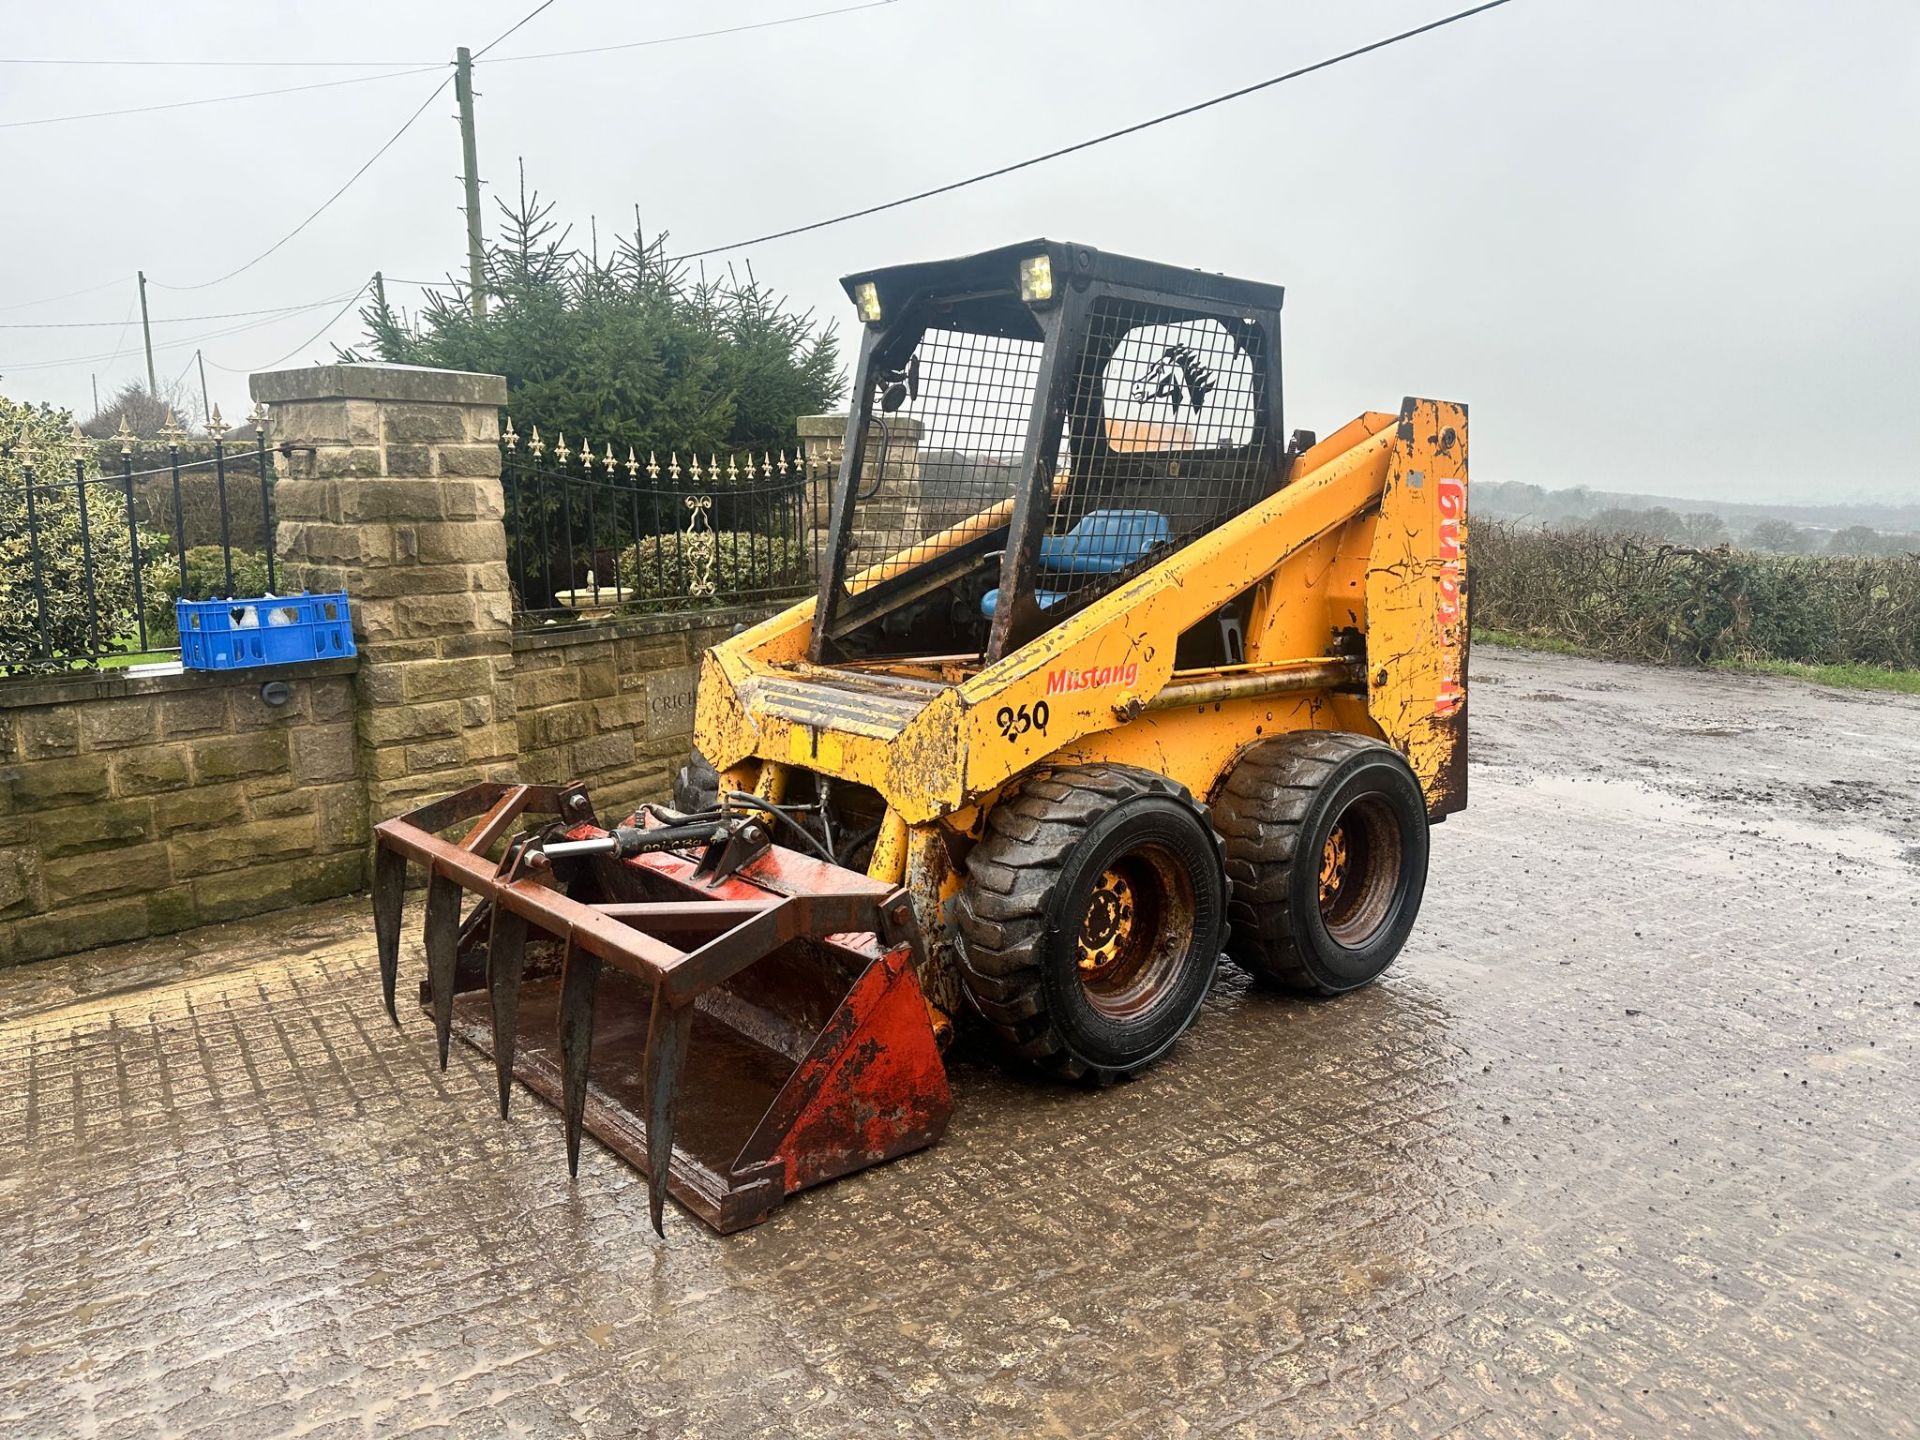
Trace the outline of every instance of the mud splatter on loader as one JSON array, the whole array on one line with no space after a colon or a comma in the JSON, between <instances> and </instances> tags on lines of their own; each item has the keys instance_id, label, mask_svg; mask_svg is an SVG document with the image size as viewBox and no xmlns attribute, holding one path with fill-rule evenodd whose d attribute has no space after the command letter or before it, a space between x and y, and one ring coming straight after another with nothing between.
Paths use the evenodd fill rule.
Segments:
<instances>
[{"instance_id":1,"label":"mud splatter on loader","mask_svg":"<svg viewBox=\"0 0 1920 1440\"><path fill-rule=\"evenodd\" d=\"M722 1232L756 1223L793 1192L933 1143L952 1108L941 1053L954 1018L988 1027L1018 1064L1098 1083L1134 1074L1167 1053L1194 1019L1222 953L1271 983L1324 995L1363 986L1394 960L1414 923L1425 881L1429 825L1466 804L1467 413L1464 405L1412 399L1317 438L1282 429L1279 288L1041 240L955 260L866 271L843 281L864 322L851 416L816 596L711 649L700 671L695 753L665 804L602 825L579 787L482 785L377 826L376 921L389 1009L394 1003L407 864L428 870L425 1005L444 1063L454 1035L494 1055L504 1114L515 1078L563 1110L570 1164L586 1131L646 1171L657 1225L667 1193Z\"/></svg>"}]
</instances>

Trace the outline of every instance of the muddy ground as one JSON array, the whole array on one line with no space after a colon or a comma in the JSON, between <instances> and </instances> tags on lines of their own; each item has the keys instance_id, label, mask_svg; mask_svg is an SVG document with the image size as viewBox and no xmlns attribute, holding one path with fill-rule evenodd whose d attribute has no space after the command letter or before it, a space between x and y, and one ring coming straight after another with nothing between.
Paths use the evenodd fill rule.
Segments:
<instances>
[{"instance_id":1,"label":"muddy ground","mask_svg":"<svg viewBox=\"0 0 1920 1440\"><path fill-rule=\"evenodd\" d=\"M721 1241L672 1206L664 1243L647 1226L645 1186L592 1142L569 1186L556 1114L529 1100L497 1121L489 1068L471 1052L438 1074L424 1022L385 1023L362 906L344 903L0 974L0 1427L7 1436L1433 1436L1920 1435L1920 1188L1920 702L1761 678L1673 673L1484 650L1475 656L1473 808L1438 829L1427 906L1406 957L1379 987L1332 1003L1286 1001L1224 976L1194 1033L1148 1078L1100 1093L1033 1085L959 1062L955 1126L936 1149L798 1199L761 1229Z\"/></svg>"}]
</instances>

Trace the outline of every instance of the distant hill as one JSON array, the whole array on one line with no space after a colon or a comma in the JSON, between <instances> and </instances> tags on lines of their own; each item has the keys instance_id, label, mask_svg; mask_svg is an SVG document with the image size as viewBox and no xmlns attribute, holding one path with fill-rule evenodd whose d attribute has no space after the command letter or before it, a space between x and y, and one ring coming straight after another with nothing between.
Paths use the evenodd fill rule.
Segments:
<instances>
[{"instance_id":1,"label":"distant hill","mask_svg":"<svg viewBox=\"0 0 1920 1440\"><path fill-rule=\"evenodd\" d=\"M1680 514L1715 513L1737 530L1762 519L1780 520L1815 531L1831 531L1862 525L1882 532L1920 532L1920 503L1835 502L1797 505L1699 499L1638 492L1622 492L1583 488L1555 489L1509 481L1478 481L1470 489L1475 513L1492 518L1552 524L1580 521L1609 509L1645 510L1661 507Z\"/></svg>"}]
</instances>

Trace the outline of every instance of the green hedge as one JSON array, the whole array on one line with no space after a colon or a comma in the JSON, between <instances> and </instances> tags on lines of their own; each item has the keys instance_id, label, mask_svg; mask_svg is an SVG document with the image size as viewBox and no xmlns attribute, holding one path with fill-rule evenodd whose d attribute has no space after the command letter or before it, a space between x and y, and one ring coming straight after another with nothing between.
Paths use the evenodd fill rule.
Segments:
<instances>
[{"instance_id":1,"label":"green hedge","mask_svg":"<svg viewBox=\"0 0 1920 1440\"><path fill-rule=\"evenodd\" d=\"M1920 556L1769 555L1718 547L1699 549L1636 537L1534 528L1483 519L1473 524L1470 561L1472 618L1475 625L1531 638L1560 641L1615 658L1668 663L1775 660L1817 664L1861 663L1905 669L1920 668Z\"/></svg>"},{"instance_id":2,"label":"green hedge","mask_svg":"<svg viewBox=\"0 0 1920 1440\"><path fill-rule=\"evenodd\" d=\"M620 552L617 569L621 585L637 592L638 601L678 600L723 605L745 598L805 586L810 578L804 544L792 538L745 531L718 531L689 536L682 533L648 537ZM695 595L695 586L711 582L711 595Z\"/></svg>"},{"instance_id":3,"label":"green hedge","mask_svg":"<svg viewBox=\"0 0 1920 1440\"><path fill-rule=\"evenodd\" d=\"M190 547L186 553L187 583L183 592L177 558L170 552L160 564L149 569L144 582L150 644L167 648L178 642L174 605L177 599L202 600L218 597L260 597L268 590L266 557L263 553L235 548L232 553L233 585L231 592L226 588L224 552L216 545Z\"/></svg>"}]
</instances>

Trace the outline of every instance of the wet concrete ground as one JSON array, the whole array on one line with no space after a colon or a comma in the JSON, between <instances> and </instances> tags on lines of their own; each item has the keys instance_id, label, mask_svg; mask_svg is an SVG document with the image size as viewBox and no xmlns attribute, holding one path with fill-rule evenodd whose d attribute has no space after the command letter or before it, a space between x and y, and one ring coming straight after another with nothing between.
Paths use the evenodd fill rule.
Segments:
<instances>
[{"instance_id":1,"label":"wet concrete ground","mask_svg":"<svg viewBox=\"0 0 1920 1440\"><path fill-rule=\"evenodd\" d=\"M395 1035L381 1013L364 911L346 903L0 974L0 1427L7 1436L1433 1436L1920 1435L1920 1187L1920 703L1761 679L1669 673L1484 651L1476 657L1473 807L1438 830L1428 903L1408 954L1381 986L1329 1004L1279 1000L1224 978L1195 1032L1148 1078L1101 1093L1039 1087L959 1064L955 1127L937 1149L801 1198L761 1229L721 1241L672 1207L664 1243L647 1227L645 1186L592 1142L570 1187L556 1113L529 1101L498 1122L486 1063L469 1051L441 1076L420 1018Z\"/></svg>"}]
</instances>

